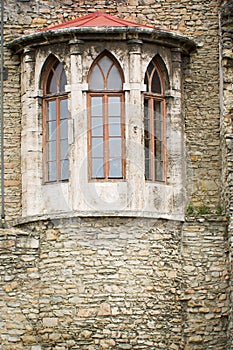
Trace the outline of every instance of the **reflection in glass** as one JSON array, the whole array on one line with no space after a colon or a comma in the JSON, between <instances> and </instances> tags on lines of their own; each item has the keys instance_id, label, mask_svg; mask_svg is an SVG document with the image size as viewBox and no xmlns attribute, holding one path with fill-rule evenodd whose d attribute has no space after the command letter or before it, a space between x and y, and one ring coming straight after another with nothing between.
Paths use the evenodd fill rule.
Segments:
<instances>
[{"instance_id":1,"label":"reflection in glass","mask_svg":"<svg viewBox=\"0 0 233 350\"><path fill-rule=\"evenodd\" d=\"M48 165L48 181L55 181L56 179L56 161L52 162L49 162Z\"/></svg>"},{"instance_id":2,"label":"reflection in glass","mask_svg":"<svg viewBox=\"0 0 233 350\"><path fill-rule=\"evenodd\" d=\"M120 157L122 152L121 149L121 138L111 138L113 139L109 139L109 156L112 157Z\"/></svg>"},{"instance_id":3,"label":"reflection in glass","mask_svg":"<svg viewBox=\"0 0 233 350\"><path fill-rule=\"evenodd\" d=\"M112 178L121 178L122 176L122 163L120 158L112 158L114 159L110 159L109 164L109 177Z\"/></svg>"},{"instance_id":4,"label":"reflection in glass","mask_svg":"<svg viewBox=\"0 0 233 350\"><path fill-rule=\"evenodd\" d=\"M56 159L56 141L52 141L48 143L48 160L51 161L55 161Z\"/></svg>"},{"instance_id":5,"label":"reflection in glass","mask_svg":"<svg viewBox=\"0 0 233 350\"><path fill-rule=\"evenodd\" d=\"M96 158L92 159L92 178L104 178L104 159L102 158Z\"/></svg>"},{"instance_id":6,"label":"reflection in glass","mask_svg":"<svg viewBox=\"0 0 233 350\"><path fill-rule=\"evenodd\" d=\"M51 121L53 122L48 122L48 131L47 135L48 137L48 141L56 140L56 121Z\"/></svg>"},{"instance_id":7,"label":"reflection in glass","mask_svg":"<svg viewBox=\"0 0 233 350\"><path fill-rule=\"evenodd\" d=\"M55 70L55 74L58 80L60 80L61 74L63 68L63 64L60 62L59 62L56 67L56 69L54 65Z\"/></svg>"},{"instance_id":8,"label":"reflection in glass","mask_svg":"<svg viewBox=\"0 0 233 350\"><path fill-rule=\"evenodd\" d=\"M116 136L121 136L121 120L119 116L119 118L115 117L114 119L114 117L110 117L109 120L109 137Z\"/></svg>"},{"instance_id":9,"label":"reflection in glass","mask_svg":"<svg viewBox=\"0 0 233 350\"><path fill-rule=\"evenodd\" d=\"M92 157L103 157L104 153L103 142L103 138L93 138L92 141Z\"/></svg>"},{"instance_id":10,"label":"reflection in glass","mask_svg":"<svg viewBox=\"0 0 233 350\"><path fill-rule=\"evenodd\" d=\"M65 86L67 85L67 81L65 72L64 69L61 76L60 85L60 92L65 92Z\"/></svg>"},{"instance_id":11,"label":"reflection in glass","mask_svg":"<svg viewBox=\"0 0 233 350\"><path fill-rule=\"evenodd\" d=\"M100 67L102 67L100 68L102 69L105 79L110 68L113 64L112 60L110 60L107 56L103 56L105 57L101 58L99 62L98 62Z\"/></svg>"},{"instance_id":12,"label":"reflection in glass","mask_svg":"<svg viewBox=\"0 0 233 350\"><path fill-rule=\"evenodd\" d=\"M52 70L49 75L46 92L49 94L52 93L56 93L57 91L57 82L54 74Z\"/></svg>"},{"instance_id":13,"label":"reflection in glass","mask_svg":"<svg viewBox=\"0 0 233 350\"><path fill-rule=\"evenodd\" d=\"M94 117L102 116L103 114L103 110L102 97L92 97L91 100L91 115Z\"/></svg>"},{"instance_id":14,"label":"reflection in glass","mask_svg":"<svg viewBox=\"0 0 233 350\"><path fill-rule=\"evenodd\" d=\"M99 67L96 64L94 68L92 71L90 79L90 89L93 90L103 90L104 88L104 82L102 74Z\"/></svg>"},{"instance_id":15,"label":"reflection in glass","mask_svg":"<svg viewBox=\"0 0 233 350\"><path fill-rule=\"evenodd\" d=\"M151 88L151 92L159 94L161 94L161 84L159 76L157 70L155 70L154 73L152 80Z\"/></svg>"},{"instance_id":16,"label":"reflection in glass","mask_svg":"<svg viewBox=\"0 0 233 350\"><path fill-rule=\"evenodd\" d=\"M69 164L68 159L63 159L65 160L61 160L61 180L67 180L69 176L68 177L69 173Z\"/></svg>"},{"instance_id":17,"label":"reflection in glass","mask_svg":"<svg viewBox=\"0 0 233 350\"><path fill-rule=\"evenodd\" d=\"M60 126L60 138L63 139L68 139L68 119L65 119L61 121Z\"/></svg>"},{"instance_id":18,"label":"reflection in glass","mask_svg":"<svg viewBox=\"0 0 233 350\"><path fill-rule=\"evenodd\" d=\"M108 99L108 114L110 117L113 116L120 116L121 114L121 100L120 96L112 97L109 96Z\"/></svg>"},{"instance_id":19,"label":"reflection in glass","mask_svg":"<svg viewBox=\"0 0 233 350\"><path fill-rule=\"evenodd\" d=\"M145 163L145 178L146 180L150 180L152 179L150 173L151 175L150 165L151 163L149 158L146 158Z\"/></svg>"},{"instance_id":20,"label":"reflection in glass","mask_svg":"<svg viewBox=\"0 0 233 350\"><path fill-rule=\"evenodd\" d=\"M47 104L48 108L47 119L50 120L56 120L56 101L54 100L52 101L48 101L48 106Z\"/></svg>"},{"instance_id":21,"label":"reflection in glass","mask_svg":"<svg viewBox=\"0 0 233 350\"><path fill-rule=\"evenodd\" d=\"M60 119L67 118L69 114L68 109L68 99L62 99L60 102Z\"/></svg>"},{"instance_id":22,"label":"reflection in glass","mask_svg":"<svg viewBox=\"0 0 233 350\"><path fill-rule=\"evenodd\" d=\"M61 159L65 159L68 158L68 141L66 138L65 140L61 140L60 145L60 157Z\"/></svg>"},{"instance_id":23,"label":"reflection in glass","mask_svg":"<svg viewBox=\"0 0 233 350\"><path fill-rule=\"evenodd\" d=\"M119 71L116 66L113 66L108 76L107 85L107 90L121 90L122 88L122 80Z\"/></svg>"},{"instance_id":24,"label":"reflection in glass","mask_svg":"<svg viewBox=\"0 0 233 350\"><path fill-rule=\"evenodd\" d=\"M148 93L149 89L148 78L147 73L145 76L144 83L146 86L146 90Z\"/></svg>"},{"instance_id":25,"label":"reflection in glass","mask_svg":"<svg viewBox=\"0 0 233 350\"><path fill-rule=\"evenodd\" d=\"M93 117L91 121L91 124L92 136L103 136L103 118L101 117Z\"/></svg>"},{"instance_id":26,"label":"reflection in glass","mask_svg":"<svg viewBox=\"0 0 233 350\"><path fill-rule=\"evenodd\" d=\"M158 159L156 159L155 162L155 168L156 180L159 181L164 181L163 166L163 162Z\"/></svg>"}]
</instances>

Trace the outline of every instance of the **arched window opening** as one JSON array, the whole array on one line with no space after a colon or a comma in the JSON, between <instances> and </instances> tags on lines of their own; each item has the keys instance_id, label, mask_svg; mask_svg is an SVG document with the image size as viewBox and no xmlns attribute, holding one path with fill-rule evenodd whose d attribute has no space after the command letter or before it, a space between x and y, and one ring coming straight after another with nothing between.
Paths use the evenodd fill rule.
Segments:
<instances>
[{"instance_id":1,"label":"arched window opening","mask_svg":"<svg viewBox=\"0 0 233 350\"><path fill-rule=\"evenodd\" d=\"M151 181L165 181L165 160L166 156L165 141L165 108L164 85L164 77L162 71L159 66L158 62L154 59L149 64L146 72L144 82L147 88L144 98L144 138L145 160L145 179Z\"/></svg>"},{"instance_id":2,"label":"arched window opening","mask_svg":"<svg viewBox=\"0 0 233 350\"><path fill-rule=\"evenodd\" d=\"M88 101L89 105L89 131L88 135L89 147L89 173L91 179L120 179L124 178L124 170L125 166L124 161L124 128L123 113L124 109L123 80L123 75L118 64L112 56L106 53L99 56L92 66L89 76L89 97Z\"/></svg>"},{"instance_id":3,"label":"arched window opening","mask_svg":"<svg viewBox=\"0 0 233 350\"><path fill-rule=\"evenodd\" d=\"M68 105L68 99L67 94L65 91L65 86L67 82L63 64L54 57L52 57L49 61L44 71L43 88L44 92L43 107L43 129L44 173L44 181L49 182L68 180L68 170L69 166L68 155L68 120L69 116Z\"/></svg>"}]
</instances>

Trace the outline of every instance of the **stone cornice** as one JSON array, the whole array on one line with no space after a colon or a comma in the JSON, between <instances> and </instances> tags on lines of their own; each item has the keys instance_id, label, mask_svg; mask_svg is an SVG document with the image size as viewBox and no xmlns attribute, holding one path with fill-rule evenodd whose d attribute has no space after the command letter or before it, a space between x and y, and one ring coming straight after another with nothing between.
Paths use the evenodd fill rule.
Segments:
<instances>
[{"instance_id":1,"label":"stone cornice","mask_svg":"<svg viewBox=\"0 0 233 350\"><path fill-rule=\"evenodd\" d=\"M144 42L148 42L172 48L177 48L181 49L183 53L187 54L196 49L196 45L195 42L187 37L173 32L159 29L138 27L76 27L74 28L68 28L53 30L42 31L17 38L7 44L7 47L20 54L26 47L37 47L43 45L48 45L61 42L69 42L71 39L89 41L93 40L98 41L108 40L119 41L123 41L133 39L141 40Z\"/></svg>"}]
</instances>

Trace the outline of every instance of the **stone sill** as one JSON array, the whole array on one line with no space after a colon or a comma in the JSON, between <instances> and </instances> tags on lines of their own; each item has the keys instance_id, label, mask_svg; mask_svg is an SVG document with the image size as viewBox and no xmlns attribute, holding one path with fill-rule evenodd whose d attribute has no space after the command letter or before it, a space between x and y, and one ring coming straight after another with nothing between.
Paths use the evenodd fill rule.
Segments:
<instances>
[{"instance_id":1,"label":"stone sill","mask_svg":"<svg viewBox=\"0 0 233 350\"><path fill-rule=\"evenodd\" d=\"M40 215L35 215L18 218L13 222L13 226L16 226L25 224L38 221L54 220L59 219L81 218L108 217L130 218L149 219L162 219L174 221L178 221L180 222L185 220L184 215L180 214L165 214L153 212L139 211L109 211L97 211L93 212L89 211L83 211L79 212L77 211L67 212L55 213Z\"/></svg>"}]
</instances>

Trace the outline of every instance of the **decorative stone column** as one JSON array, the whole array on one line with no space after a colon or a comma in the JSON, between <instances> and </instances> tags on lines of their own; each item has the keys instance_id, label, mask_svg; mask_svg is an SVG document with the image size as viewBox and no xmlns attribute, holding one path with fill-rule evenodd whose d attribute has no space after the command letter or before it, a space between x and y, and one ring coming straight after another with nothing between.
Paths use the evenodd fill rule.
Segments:
<instances>
[{"instance_id":1,"label":"decorative stone column","mask_svg":"<svg viewBox=\"0 0 233 350\"><path fill-rule=\"evenodd\" d=\"M30 47L24 48L24 54L22 58L21 85L22 92L21 96L22 108L22 117L21 152L22 192L22 215L30 215L37 214L36 209L40 206L41 200L38 189L39 189L42 176L40 164L41 164L41 154L40 133L39 118L38 118L41 101L38 97L42 97L41 93L35 85L35 50Z\"/></svg>"},{"instance_id":2,"label":"decorative stone column","mask_svg":"<svg viewBox=\"0 0 233 350\"><path fill-rule=\"evenodd\" d=\"M185 210L186 199L185 201L185 164L184 139L183 134L184 134L182 117L181 84L181 65L182 59L181 55L182 53L180 48L171 49L172 70L170 78L170 90L165 92L166 96L167 114L167 161L169 166L167 167L168 171L167 176L168 185L173 189L173 209L178 208L180 214L181 207ZM169 162L171 158L173 161Z\"/></svg>"},{"instance_id":3,"label":"decorative stone column","mask_svg":"<svg viewBox=\"0 0 233 350\"><path fill-rule=\"evenodd\" d=\"M142 185L144 182L144 161L143 128L143 119L142 115L143 111L142 106L142 87L141 56L141 49L143 42L140 40L133 39L128 41L129 59L129 86L125 86L125 90L129 90L128 97L126 94L126 126L127 142L126 147L127 151L126 168L126 176L128 180L128 196L131 196L128 201L130 204L130 210L143 210L144 206L144 188Z\"/></svg>"},{"instance_id":4,"label":"decorative stone column","mask_svg":"<svg viewBox=\"0 0 233 350\"><path fill-rule=\"evenodd\" d=\"M76 39L69 42L70 48L70 59L71 63L70 72L70 78L71 84L70 88L71 92L70 107L70 125L69 129L70 151L70 184L69 182L70 190L69 190L71 205L71 209L78 209L82 201L82 197L80 193L81 186L80 182L83 178L87 179L87 173L83 174L86 168L84 165L87 155L87 127L86 108L84 109L86 105L86 100L83 95L83 91L87 90L86 84L83 84L83 57L82 59L84 41Z\"/></svg>"}]
</instances>

